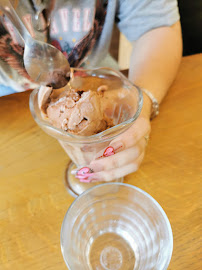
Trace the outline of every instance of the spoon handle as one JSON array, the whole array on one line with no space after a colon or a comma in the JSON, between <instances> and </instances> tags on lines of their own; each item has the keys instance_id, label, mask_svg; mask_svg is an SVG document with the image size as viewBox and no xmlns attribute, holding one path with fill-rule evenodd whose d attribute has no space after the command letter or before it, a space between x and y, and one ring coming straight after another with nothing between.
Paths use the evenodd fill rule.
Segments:
<instances>
[{"instance_id":1,"label":"spoon handle","mask_svg":"<svg viewBox=\"0 0 202 270\"><path fill-rule=\"evenodd\" d=\"M1 0L0 3L0 8L3 12L10 20L16 28L21 36L25 42L26 43L27 41L32 39L31 35L30 34L25 26L16 12L9 0Z\"/></svg>"}]
</instances>

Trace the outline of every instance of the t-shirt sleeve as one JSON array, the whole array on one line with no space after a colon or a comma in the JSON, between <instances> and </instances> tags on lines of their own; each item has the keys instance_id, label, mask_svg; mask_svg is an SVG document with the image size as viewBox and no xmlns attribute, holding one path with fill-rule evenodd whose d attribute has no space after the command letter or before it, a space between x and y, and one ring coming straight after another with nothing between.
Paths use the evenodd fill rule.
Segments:
<instances>
[{"instance_id":1,"label":"t-shirt sleeve","mask_svg":"<svg viewBox=\"0 0 202 270\"><path fill-rule=\"evenodd\" d=\"M119 3L116 16L118 26L120 30L126 37L130 41L134 41L136 40L145 33L153 29L164 26L170 26L179 20L180 17L177 2L177 0L119 0Z\"/></svg>"}]
</instances>

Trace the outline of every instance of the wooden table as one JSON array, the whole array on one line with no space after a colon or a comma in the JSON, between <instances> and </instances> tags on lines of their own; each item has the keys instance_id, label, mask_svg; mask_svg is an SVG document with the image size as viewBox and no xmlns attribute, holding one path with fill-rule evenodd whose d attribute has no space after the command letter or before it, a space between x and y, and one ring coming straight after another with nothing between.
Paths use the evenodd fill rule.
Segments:
<instances>
[{"instance_id":1,"label":"wooden table","mask_svg":"<svg viewBox=\"0 0 202 270\"><path fill-rule=\"evenodd\" d=\"M61 270L66 269L60 250L60 229L63 218L68 208L74 199L66 192L63 183L64 170L69 159L56 140L45 134L36 124L32 118L28 106L29 92L0 97L0 269L17 270ZM202 121L202 54L183 58L179 73L167 96L161 106L160 115L152 121L152 133L145 159L139 171L126 177L125 182L137 186L152 195L164 209L171 223L174 237L174 250L169 269L176 270L201 270L200 257L200 190L202 151L201 147Z\"/></svg>"}]
</instances>

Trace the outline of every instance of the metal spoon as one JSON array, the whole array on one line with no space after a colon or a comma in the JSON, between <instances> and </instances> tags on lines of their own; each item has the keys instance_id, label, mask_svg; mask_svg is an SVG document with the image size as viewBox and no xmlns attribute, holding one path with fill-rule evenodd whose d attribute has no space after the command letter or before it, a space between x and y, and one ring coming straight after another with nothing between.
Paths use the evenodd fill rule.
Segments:
<instances>
[{"instance_id":1,"label":"metal spoon","mask_svg":"<svg viewBox=\"0 0 202 270\"><path fill-rule=\"evenodd\" d=\"M28 73L33 80L39 84L52 86L55 89L60 88L64 86L68 83L69 79L70 66L67 60L63 54L58 49L51 45L47 43L36 40L32 38L30 34L15 11L9 0L0 0L0 8L11 21L18 31L25 43L24 56L23 56L25 68Z\"/></svg>"}]
</instances>

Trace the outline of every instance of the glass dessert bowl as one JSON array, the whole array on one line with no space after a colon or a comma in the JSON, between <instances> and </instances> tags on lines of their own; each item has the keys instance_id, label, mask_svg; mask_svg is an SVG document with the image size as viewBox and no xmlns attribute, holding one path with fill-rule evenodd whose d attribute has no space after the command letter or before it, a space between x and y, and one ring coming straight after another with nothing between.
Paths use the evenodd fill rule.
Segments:
<instances>
[{"instance_id":1,"label":"glass dessert bowl","mask_svg":"<svg viewBox=\"0 0 202 270\"><path fill-rule=\"evenodd\" d=\"M65 184L69 192L76 197L92 186L98 185L100 183L88 183L85 178L85 173L88 173L88 167L91 161L95 159L98 153L103 153L99 158L107 157L112 154L113 150L109 146L112 140L125 131L133 124L138 117L142 109L143 99L141 90L130 82L122 73L109 68L99 68L86 70L75 68L71 70L71 78L69 84L63 88L57 90L53 90L49 87L43 87L34 89L30 96L30 111L37 124L48 134L57 139L72 161L67 168L65 176ZM123 178L113 180L116 182L122 182Z\"/></svg>"}]
</instances>

